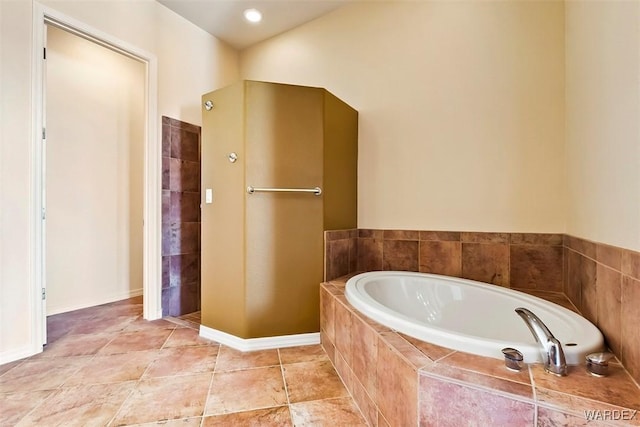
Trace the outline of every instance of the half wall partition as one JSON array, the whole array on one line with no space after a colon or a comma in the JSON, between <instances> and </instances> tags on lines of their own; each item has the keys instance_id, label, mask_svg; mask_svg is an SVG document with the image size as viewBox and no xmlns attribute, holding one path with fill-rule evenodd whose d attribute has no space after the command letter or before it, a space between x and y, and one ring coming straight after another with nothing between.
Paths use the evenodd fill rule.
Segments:
<instances>
[{"instance_id":1,"label":"half wall partition","mask_svg":"<svg viewBox=\"0 0 640 427\"><path fill-rule=\"evenodd\" d=\"M357 219L357 150L358 116L355 110L324 89L253 81L242 81L237 84L203 95L202 184L201 278L202 326L245 339L319 332L319 283L323 281L324 260L323 231L355 228ZM273 191L303 189L308 191Z\"/></svg>"}]
</instances>

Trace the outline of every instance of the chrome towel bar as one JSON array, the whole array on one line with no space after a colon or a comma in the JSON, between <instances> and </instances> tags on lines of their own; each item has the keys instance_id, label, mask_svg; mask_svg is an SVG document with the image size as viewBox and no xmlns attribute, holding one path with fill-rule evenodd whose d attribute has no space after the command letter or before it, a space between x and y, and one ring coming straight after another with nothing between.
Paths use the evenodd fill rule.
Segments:
<instances>
[{"instance_id":1,"label":"chrome towel bar","mask_svg":"<svg viewBox=\"0 0 640 427\"><path fill-rule=\"evenodd\" d=\"M263 188L248 186L246 191L250 194L253 194L257 192L295 192L308 193L312 193L317 196L322 195L322 190L320 187L310 188Z\"/></svg>"}]
</instances>

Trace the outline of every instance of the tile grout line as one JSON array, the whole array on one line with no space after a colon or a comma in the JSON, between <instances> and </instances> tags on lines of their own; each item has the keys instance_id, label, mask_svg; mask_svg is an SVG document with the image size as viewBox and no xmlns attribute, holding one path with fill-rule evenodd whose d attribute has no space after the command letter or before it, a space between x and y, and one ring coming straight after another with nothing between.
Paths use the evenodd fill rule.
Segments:
<instances>
[{"instance_id":1,"label":"tile grout line","mask_svg":"<svg viewBox=\"0 0 640 427\"><path fill-rule=\"evenodd\" d=\"M132 388L130 392L120 405L118 409L110 420L106 425L111 426L118 416L122 410L125 404L131 397L138 388L142 382L145 374L154 363L158 360L160 351L168 340L175 330L175 327L167 337L160 348L156 349L148 349L154 351L155 355L152 361L151 360L145 369L137 380L135 380L135 384ZM129 351L119 354L126 354L133 353L136 351ZM120 332L122 333L126 333L123 328Z\"/></svg>"},{"instance_id":2,"label":"tile grout line","mask_svg":"<svg viewBox=\"0 0 640 427\"><path fill-rule=\"evenodd\" d=\"M532 387L532 391L534 416L534 425L537 426L538 424L538 408L539 408L536 388L535 381L531 364L528 364L527 367L529 375L531 387Z\"/></svg>"},{"instance_id":3,"label":"tile grout line","mask_svg":"<svg viewBox=\"0 0 640 427\"><path fill-rule=\"evenodd\" d=\"M278 348L277 351L281 373L287 404L287 408L289 411L289 417L292 426L296 426L295 425L293 418L293 414L291 408L291 403L287 384L284 372L284 366L282 362L282 358L280 348Z\"/></svg>"},{"instance_id":4,"label":"tile grout line","mask_svg":"<svg viewBox=\"0 0 640 427\"><path fill-rule=\"evenodd\" d=\"M295 421L293 418L293 412L291 409L291 400L289 397L289 388L287 385L287 380L284 374L284 363L282 363L282 356L278 348L278 359L280 362L280 371L282 375L282 382L284 385L284 392L287 397L287 409L289 409L289 420L291 421L291 425L294 426L296 425Z\"/></svg>"},{"instance_id":5,"label":"tile grout line","mask_svg":"<svg viewBox=\"0 0 640 427\"><path fill-rule=\"evenodd\" d=\"M41 406L53 398L54 394L55 396L59 390L57 389L51 389L49 395L33 408L25 414L18 420L18 424L29 416Z\"/></svg>"},{"instance_id":6,"label":"tile grout line","mask_svg":"<svg viewBox=\"0 0 640 427\"><path fill-rule=\"evenodd\" d=\"M171 331L171 332L167 337L160 348L157 350L161 350L165 349L165 345L166 345L174 334L177 328L178 327L174 327Z\"/></svg>"},{"instance_id":7,"label":"tile grout line","mask_svg":"<svg viewBox=\"0 0 640 427\"><path fill-rule=\"evenodd\" d=\"M160 353L163 349L165 344L173 334L173 332L178 328L174 328L160 348L150 350L154 351L155 356L151 362L147 366L143 372L137 380L135 380L135 385L132 389L128 396L124 399L122 403L110 421L107 425L111 425L120 413L123 407L128 400L142 382L147 380L161 378L159 379L165 378L182 377L190 375L194 375L194 373L185 374L179 375L169 375L161 377L154 377L146 378L144 377L150 368L160 357ZM134 353L138 351L130 351L122 354ZM206 407L206 398L205 400L205 404L203 407L203 413ZM149 351L148 349L143 351ZM208 399L208 393L207 396Z\"/></svg>"},{"instance_id":8,"label":"tile grout line","mask_svg":"<svg viewBox=\"0 0 640 427\"><path fill-rule=\"evenodd\" d=\"M79 367L64 380L57 388L58 389L62 389L65 384L73 377L77 374L78 374L80 370L93 361L94 361L97 356L99 350L88 358L88 359L84 365ZM105 344L105 346L101 347L101 349L105 347L107 344ZM71 357L75 357L77 356L73 356Z\"/></svg>"},{"instance_id":9,"label":"tile grout line","mask_svg":"<svg viewBox=\"0 0 640 427\"><path fill-rule=\"evenodd\" d=\"M56 359L75 358L82 357L87 359L85 363L81 366L80 366L66 377L55 389L45 390L43 391L50 391L49 395L20 418L20 422L28 417L43 405L53 399L55 395L59 395L65 388L64 385L80 371L83 367L87 365L97 357L99 351L108 345L118 335L114 333L114 337L97 350L94 354L90 355L92 357L87 357L89 355L71 356L63 356L41 357L34 360L39 361L51 361ZM28 360L26 359L7 372L27 364ZM61 338L73 335L70 331ZM42 355L47 349L43 348ZM77 335L85 335L83 334L74 334ZM82 386L80 385L76 385L75 387ZM42 391L40 390L31 390L34 391Z\"/></svg>"},{"instance_id":10,"label":"tile grout line","mask_svg":"<svg viewBox=\"0 0 640 427\"><path fill-rule=\"evenodd\" d=\"M369 425L368 420L364 413L363 409L357 403L353 390L358 386L362 387L363 391L368 398L373 402L366 389L360 382L359 378L355 374L352 369L348 364L346 367L348 369L349 373L352 383L351 391L343 381L343 385L347 392L348 396L358 412L361 418L368 427ZM318 401L333 399L337 399L344 398L344 396L340 397L336 397L323 399L318 399ZM337 369L334 368L340 379L342 382L342 378L338 373ZM357 384L353 384L354 380ZM416 390L416 394L420 391ZM419 399L416 401L419 402ZM374 404L377 407L378 406Z\"/></svg>"},{"instance_id":11,"label":"tile grout line","mask_svg":"<svg viewBox=\"0 0 640 427\"><path fill-rule=\"evenodd\" d=\"M449 383L471 389L506 398L515 401L531 404L535 404L533 395L530 397L521 396L507 391L495 389L485 385L472 384L457 378L453 378L440 374L422 371L424 376L429 377L442 382ZM520 384L527 385L527 384L517 382Z\"/></svg>"},{"instance_id":12,"label":"tile grout line","mask_svg":"<svg viewBox=\"0 0 640 427\"><path fill-rule=\"evenodd\" d=\"M134 385L129 393L123 401L110 419L105 425L106 426L112 426L114 421L118 418L117 417L120 413L125 404L131 397L135 391L140 381L141 380L137 380L135 385Z\"/></svg>"},{"instance_id":13,"label":"tile grout line","mask_svg":"<svg viewBox=\"0 0 640 427\"><path fill-rule=\"evenodd\" d=\"M281 366L278 364L271 364L273 365L257 366L251 367L241 368L226 370L217 371L215 372L222 373L229 373L242 371L246 371L257 370L267 368L271 368Z\"/></svg>"},{"instance_id":14,"label":"tile grout line","mask_svg":"<svg viewBox=\"0 0 640 427\"><path fill-rule=\"evenodd\" d=\"M213 371L211 373L211 377L209 385L203 407L200 426L202 427L204 425L204 421L207 407L213 386L214 379L217 373L218 361L222 347L222 344L219 344L218 347L215 358L214 367Z\"/></svg>"},{"instance_id":15,"label":"tile grout line","mask_svg":"<svg viewBox=\"0 0 640 427\"><path fill-rule=\"evenodd\" d=\"M114 421L115 421L122 410L125 404L131 397L142 381L143 376L148 370L151 365L157 360L158 356L157 351L158 353L159 349L155 349L156 354L153 360L147 365L145 369L137 380L135 380L135 383L131 390L127 396L122 402L112 417L106 425L108 426L112 426ZM128 354L133 352L129 351L121 354Z\"/></svg>"},{"instance_id":16,"label":"tile grout line","mask_svg":"<svg viewBox=\"0 0 640 427\"><path fill-rule=\"evenodd\" d=\"M68 361L79 360L79 366L73 367L62 377L59 385L55 388L47 390L42 401L37 403L27 412L20 412L18 421L23 420L33 414L45 414L55 401L64 400L66 394L62 396L60 394L78 388L99 386L107 384L112 384L121 390L119 398L111 406L111 410L104 415L104 426L116 426L121 421L125 422L129 419L130 411L138 400L141 389L141 384L152 379L145 377L152 369L154 364L163 359L163 352L175 348L167 347L170 340L176 337L178 327L159 329L169 329L162 334L166 337L164 341L150 349L142 350L129 349L120 353L108 354L100 354L101 351L115 340L137 330L127 330L132 325L128 324L117 331L113 331L113 335L95 350L91 349L93 354L79 356L57 356L41 359L47 362L58 360L62 364L67 366ZM95 376L96 381L89 384L79 384L67 386L71 378L77 377L78 373L86 368L91 371L91 366L101 363L102 358L117 356L132 360L142 356L142 352L149 352L141 361L149 361L142 365L138 362L136 371L141 373L134 376L129 375L127 380L118 381L114 378L106 382L100 382L102 377ZM284 363L284 358L288 353L282 354L282 349L277 348L278 361L270 365L237 369L229 372L266 368L274 369L276 365L280 367L283 389L287 400L274 407L286 407L289 411L288 423L294 424L294 415L291 411L292 402L285 372L288 364L295 366L310 362L295 357L291 359L291 363ZM207 411L207 405L211 398L211 393L216 391L214 380L216 374L224 371L219 371L220 351L224 346L218 344L216 354L206 354L210 364L214 360L214 365L205 373L210 375L210 381L206 388L206 395L204 389L198 396L205 396L201 412L188 416L195 425L203 426ZM195 372L173 374L158 378L176 378L197 374ZM331 398L315 399L316 402L331 401L339 397ZM25 366L22 361L8 371ZM271 405L255 409L264 409L275 408ZM327 355L323 351L323 359L329 360ZM93 408L96 403L87 403ZM347 392L347 398L354 398ZM176 349L188 347L177 346ZM312 402L311 399L304 402ZM126 388L119 388L126 385Z\"/></svg>"}]
</instances>

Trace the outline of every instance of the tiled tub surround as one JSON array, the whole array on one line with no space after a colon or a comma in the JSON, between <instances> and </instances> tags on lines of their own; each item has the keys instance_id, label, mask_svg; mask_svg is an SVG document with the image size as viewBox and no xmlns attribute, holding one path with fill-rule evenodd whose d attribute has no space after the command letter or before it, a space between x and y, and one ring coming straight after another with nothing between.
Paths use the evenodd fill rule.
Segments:
<instances>
[{"instance_id":1,"label":"tiled tub surround","mask_svg":"<svg viewBox=\"0 0 640 427\"><path fill-rule=\"evenodd\" d=\"M396 270L432 273L465 278L512 288L559 292L563 290L562 284L563 276L563 234L505 233L456 232L428 231L380 230L359 229L326 232L327 248L327 281L357 271Z\"/></svg>"},{"instance_id":2,"label":"tiled tub surround","mask_svg":"<svg viewBox=\"0 0 640 427\"><path fill-rule=\"evenodd\" d=\"M592 414L598 421L588 425L640 425L640 413L631 418L640 407L640 390L626 370L618 364L610 365L610 375L605 378L595 378L586 373L584 366L569 367L569 376L558 377L545 373L540 365L528 365L523 371L516 373L506 370L502 361L455 351L417 340L397 333L373 321L360 313L349 304L344 295L346 277L321 284L321 334L322 344L359 408L371 426L448 426L471 425L522 426L587 425L586 413ZM571 303L559 293L554 298L570 307Z\"/></svg>"},{"instance_id":3,"label":"tiled tub surround","mask_svg":"<svg viewBox=\"0 0 640 427\"><path fill-rule=\"evenodd\" d=\"M640 253L569 236L564 237L564 293L584 316L597 326L605 335L608 345L635 379L640 384Z\"/></svg>"},{"instance_id":4,"label":"tiled tub surround","mask_svg":"<svg viewBox=\"0 0 640 427\"><path fill-rule=\"evenodd\" d=\"M163 168L162 181L162 302L163 316L176 316L200 310L200 147L201 127L163 116L162 121L162 164Z\"/></svg>"},{"instance_id":5,"label":"tiled tub surround","mask_svg":"<svg viewBox=\"0 0 640 427\"><path fill-rule=\"evenodd\" d=\"M609 346L636 381L640 383L640 323L640 253L561 234L515 233L495 233L358 229L326 232L326 280L331 280L357 271L400 270L441 274L486 282L519 290L562 304L566 296L581 313L601 329Z\"/></svg>"}]
</instances>

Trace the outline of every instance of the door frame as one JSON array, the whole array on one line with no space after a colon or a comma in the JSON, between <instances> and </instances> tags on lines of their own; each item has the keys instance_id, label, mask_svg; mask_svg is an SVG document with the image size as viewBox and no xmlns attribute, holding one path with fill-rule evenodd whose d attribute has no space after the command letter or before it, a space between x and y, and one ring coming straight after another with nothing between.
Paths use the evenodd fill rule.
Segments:
<instances>
[{"instance_id":1,"label":"door frame","mask_svg":"<svg viewBox=\"0 0 640 427\"><path fill-rule=\"evenodd\" d=\"M46 289L45 216L45 201L44 150L45 100L44 96L45 72L43 55L45 46L46 25L51 24L141 62L145 65L145 116L144 191L143 228L143 315L146 320L162 318L161 295L162 272L161 249L161 147L158 137L160 125L157 114L158 107L157 92L158 81L157 72L158 65L157 56L44 5L34 1L33 6L33 66L32 99L33 113L31 175L31 236L33 249L31 271L31 300L33 304L31 324L34 349L41 348L46 339L46 304L42 297L43 290Z\"/></svg>"}]
</instances>

